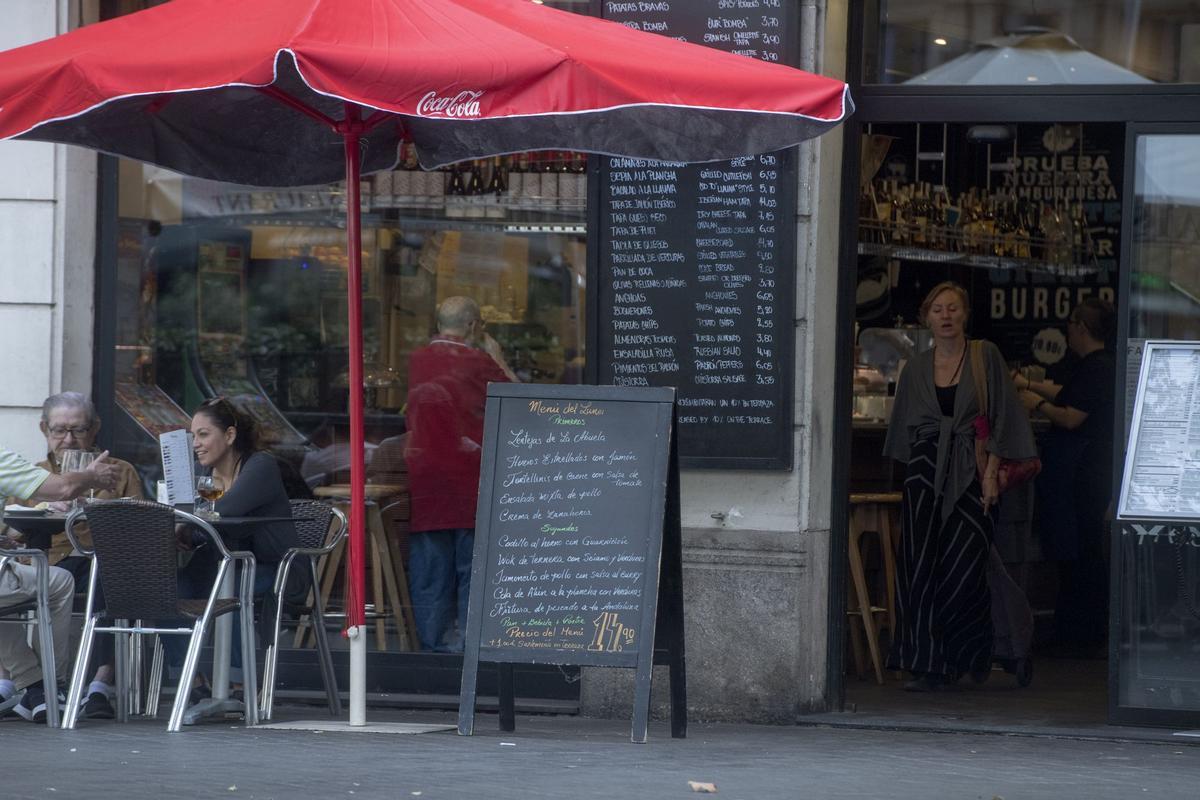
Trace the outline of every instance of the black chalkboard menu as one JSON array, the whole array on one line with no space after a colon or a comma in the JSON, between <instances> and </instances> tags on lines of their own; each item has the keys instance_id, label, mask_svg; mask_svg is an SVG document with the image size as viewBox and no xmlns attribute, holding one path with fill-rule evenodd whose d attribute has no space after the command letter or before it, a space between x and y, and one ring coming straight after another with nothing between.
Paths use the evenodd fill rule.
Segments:
<instances>
[{"instance_id":1,"label":"black chalkboard menu","mask_svg":"<svg viewBox=\"0 0 1200 800\"><path fill-rule=\"evenodd\" d=\"M489 387L467 626L459 730L471 733L478 662L567 664L637 669L638 698L635 704L634 741L644 741L656 637L668 657L678 657L678 680L672 669L672 688L682 694L682 622L677 470L672 454L674 393L671 389L495 384Z\"/></svg>"},{"instance_id":2,"label":"black chalkboard menu","mask_svg":"<svg viewBox=\"0 0 1200 800\"><path fill-rule=\"evenodd\" d=\"M671 386L677 389L679 447L682 466L696 468L790 469L792 465L792 427L796 174L794 150L694 166L616 157L600 159L594 206L599 216L591 257L595 263L592 300L597 332L595 344L596 383L624 386ZM604 1L602 16L632 27L771 61L793 63L796 47L796 4L779 0L691 0L687 3Z\"/></svg>"}]
</instances>

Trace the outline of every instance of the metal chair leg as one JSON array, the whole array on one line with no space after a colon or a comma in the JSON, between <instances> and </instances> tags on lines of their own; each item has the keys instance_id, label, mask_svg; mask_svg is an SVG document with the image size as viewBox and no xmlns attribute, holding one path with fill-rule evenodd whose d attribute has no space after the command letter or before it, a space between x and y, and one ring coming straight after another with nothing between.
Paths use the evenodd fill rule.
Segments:
<instances>
[{"instance_id":1,"label":"metal chair leg","mask_svg":"<svg viewBox=\"0 0 1200 800\"><path fill-rule=\"evenodd\" d=\"M208 617L204 616L195 622L189 640L188 650L185 658L168 725L168 732L180 732L184 713L186 709L188 698L197 667L200 651L207 629Z\"/></svg>"},{"instance_id":2,"label":"metal chair leg","mask_svg":"<svg viewBox=\"0 0 1200 800\"><path fill-rule=\"evenodd\" d=\"M97 621L97 615L92 615L86 618L71 679L66 709L63 716L62 725L63 729L75 729L82 699L85 678L92 651Z\"/></svg>"},{"instance_id":3,"label":"metal chair leg","mask_svg":"<svg viewBox=\"0 0 1200 800\"><path fill-rule=\"evenodd\" d=\"M323 614L323 606L319 593L315 593L311 616L318 653L318 657L331 715L337 718L341 713L341 705L340 696ZM315 565L310 556L309 561L310 573L314 582L316 575Z\"/></svg>"},{"instance_id":4,"label":"metal chair leg","mask_svg":"<svg viewBox=\"0 0 1200 800\"><path fill-rule=\"evenodd\" d=\"M60 723L60 711L58 701L57 670L51 618L49 608L48 572L43 562L38 564L37 609L37 625L39 641L39 657L42 668L46 707L46 723L48 727L58 727Z\"/></svg>"},{"instance_id":5,"label":"metal chair leg","mask_svg":"<svg viewBox=\"0 0 1200 800\"><path fill-rule=\"evenodd\" d=\"M145 707L145 716L153 718L157 716L160 700L165 656L161 636L155 634L154 639L154 647Z\"/></svg>"},{"instance_id":6,"label":"metal chair leg","mask_svg":"<svg viewBox=\"0 0 1200 800\"><path fill-rule=\"evenodd\" d=\"M253 591L255 571L255 563L251 560L243 565L239 599L241 620L244 721L247 727L258 725L257 658L257 642L254 616L254 598Z\"/></svg>"},{"instance_id":7,"label":"metal chair leg","mask_svg":"<svg viewBox=\"0 0 1200 800\"><path fill-rule=\"evenodd\" d=\"M275 582L274 600L275 610L270 636L265 651L259 713L260 719L268 722L272 718L279 638L281 632L283 608L283 596L293 559L289 557L282 562Z\"/></svg>"},{"instance_id":8,"label":"metal chair leg","mask_svg":"<svg viewBox=\"0 0 1200 800\"><path fill-rule=\"evenodd\" d=\"M136 715L141 715L142 703L144 670L143 653L143 634L135 634L130 636L129 661L131 666L130 675L130 691L129 714ZM143 620L135 620L134 626L138 628L143 627Z\"/></svg>"},{"instance_id":9,"label":"metal chair leg","mask_svg":"<svg viewBox=\"0 0 1200 800\"><path fill-rule=\"evenodd\" d=\"M123 723L128 721L129 710L129 642L130 634L124 633L115 633L115 648L116 720ZM128 619L115 619L114 627L123 629L128 627Z\"/></svg>"}]
</instances>

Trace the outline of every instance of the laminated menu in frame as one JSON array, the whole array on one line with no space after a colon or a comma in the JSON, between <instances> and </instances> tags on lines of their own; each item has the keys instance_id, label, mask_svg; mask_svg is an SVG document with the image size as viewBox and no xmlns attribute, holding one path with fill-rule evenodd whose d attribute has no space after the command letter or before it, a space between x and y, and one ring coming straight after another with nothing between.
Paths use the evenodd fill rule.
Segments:
<instances>
[{"instance_id":1,"label":"laminated menu in frame","mask_svg":"<svg viewBox=\"0 0 1200 800\"><path fill-rule=\"evenodd\" d=\"M1118 512L1118 519L1200 520L1200 342L1146 340L1144 344L1125 459Z\"/></svg>"},{"instance_id":2,"label":"laminated menu in frame","mask_svg":"<svg viewBox=\"0 0 1200 800\"><path fill-rule=\"evenodd\" d=\"M635 669L633 742L646 741L652 667L656 662L670 666L672 736L686 735L686 710L678 472L673 389L493 384L488 391L458 726L460 735L473 733L479 661L498 664L501 730L514 730L512 663L548 664Z\"/></svg>"}]
</instances>

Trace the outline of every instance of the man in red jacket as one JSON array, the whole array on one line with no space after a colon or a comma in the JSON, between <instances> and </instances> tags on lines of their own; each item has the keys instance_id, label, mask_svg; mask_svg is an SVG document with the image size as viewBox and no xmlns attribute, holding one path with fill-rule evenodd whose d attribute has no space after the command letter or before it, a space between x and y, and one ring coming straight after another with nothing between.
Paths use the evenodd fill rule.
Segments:
<instances>
[{"instance_id":1,"label":"man in red jacket","mask_svg":"<svg viewBox=\"0 0 1200 800\"><path fill-rule=\"evenodd\" d=\"M479 479L484 414L488 382L516 381L496 341L486 333L478 304L470 297L456 296L445 299L437 310L438 334L410 356L405 459L408 468L411 504L409 581L417 632L422 649L461 653L465 629Z\"/></svg>"}]
</instances>

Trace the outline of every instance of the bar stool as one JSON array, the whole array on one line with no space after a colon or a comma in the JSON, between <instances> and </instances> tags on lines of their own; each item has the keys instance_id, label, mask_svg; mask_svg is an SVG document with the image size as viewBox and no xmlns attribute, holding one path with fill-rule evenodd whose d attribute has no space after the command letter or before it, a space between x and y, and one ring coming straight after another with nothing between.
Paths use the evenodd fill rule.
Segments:
<instances>
[{"instance_id":1,"label":"bar stool","mask_svg":"<svg viewBox=\"0 0 1200 800\"><path fill-rule=\"evenodd\" d=\"M879 627L885 627L893 636L895 631L895 539L893 529L898 533L898 517L902 496L899 492L882 493L851 493L850 498L850 517L848 551L849 569L852 583L851 606L847 612L857 675L862 678L865 672L861 642L857 628L853 623L854 618L860 619L878 685L883 685L883 660L879 637ZM868 589L862 553L862 536L871 530L878 534L886 588L884 596L874 603Z\"/></svg>"},{"instance_id":2,"label":"bar stool","mask_svg":"<svg viewBox=\"0 0 1200 800\"><path fill-rule=\"evenodd\" d=\"M408 581L399 548L391 545L384 526L380 506L383 501L407 496L407 486L395 484L370 484L365 486L366 510L365 528L368 563L371 567L370 598L374 611L367 616L375 622L376 650L387 650L386 618L391 617L395 624L400 651L418 650ZM317 569L320 585L312 589L320 592L322 603L327 602L339 572L347 544L344 539L333 552L323 558ZM333 485L313 489L316 497L328 500L349 516L350 485ZM303 621L296 629L295 646L302 647L308 632L308 623Z\"/></svg>"}]
</instances>

